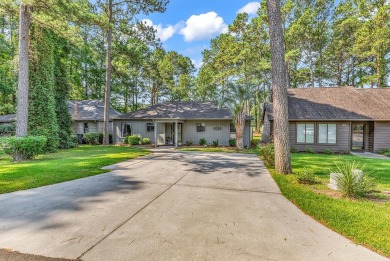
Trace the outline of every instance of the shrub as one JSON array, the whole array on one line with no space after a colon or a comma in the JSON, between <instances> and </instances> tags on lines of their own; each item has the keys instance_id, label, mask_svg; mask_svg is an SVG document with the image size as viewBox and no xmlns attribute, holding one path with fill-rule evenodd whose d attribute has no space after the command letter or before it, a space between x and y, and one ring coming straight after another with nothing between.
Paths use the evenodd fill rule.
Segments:
<instances>
[{"instance_id":1,"label":"shrub","mask_svg":"<svg viewBox=\"0 0 390 261\"><path fill-rule=\"evenodd\" d=\"M306 153L315 154L315 152L312 148L308 147L306 147L306 151L305 149Z\"/></svg>"},{"instance_id":2,"label":"shrub","mask_svg":"<svg viewBox=\"0 0 390 261\"><path fill-rule=\"evenodd\" d=\"M297 153L299 151L298 148L294 147L291 147L290 150L291 153Z\"/></svg>"},{"instance_id":3,"label":"shrub","mask_svg":"<svg viewBox=\"0 0 390 261\"><path fill-rule=\"evenodd\" d=\"M141 141L141 137L138 135L130 135L132 136L128 136L126 137L127 143L125 140L125 143L133 145L139 145Z\"/></svg>"},{"instance_id":4,"label":"shrub","mask_svg":"<svg viewBox=\"0 0 390 261\"><path fill-rule=\"evenodd\" d=\"M260 154L265 162L270 165L273 166L274 166L275 162L274 148L274 144L272 143L267 143L269 144L264 144L260 146L259 145L259 150Z\"/></svg>"},{"instance_id":5,"label":"shrub","mask_svg":"<svg viewBox=\"0 0 390 261\"><path fill-rule=\"evenodd\" d=\"M296 177L298 182L302 184L313 184L317 183L317 180L312 170L305 168L301 171L297 172Z\"/></svg>"},{"instance_id":6,"label":"shrub","mask_svg":"<svg viewBox=\"0 0 390 261\"><path fill-rule=\"evenodd\" d=\"M364 168L365 167L354 161L347 161L336 164L335 169L331 171L331 176L336 180L337 189L341 191L345 197L358 197L363 196L368 193L372 191L374 187L372 181L367 178L364 173Z\"/></svg>"},{"instance_id":7,"label":"shrub","mask_svg":"<svg viewBox=\"0 0 390 261\"><path fill-rule=\"evenodd\" d=\"M0 125L0 136L13 135L15 132L16 128L17 127L13 124L9 125Z\"/></svg>"},{"instance_id":8,"label":"shrub","mask_svg":"<svg viewBox=\"0 0 390 261\"><path fill-rule=\"evenodd\" d=\"M148 138L143 138L142 140L142 144L147 145L145 144L150 144L151 142L152 141Z\"/></svg>"},{"instance_id":9,"label":"shrub","mask_svg":"<svg viewBox=\"0 0 390 261\"><path fill-rule=\"evenodd\" d=\"M212 143L214 147L218 147L219 145L219 140L217 139L218 140L214 140Z\"/></svg>"},{"instance_id":10,"label":"shrub","mask_svg":"<svg viewBox=\"0 0 390 261\"><path fill-rule=\"evenodd\" d=\"M11 155L14 161L18 161L30 159L34 158L36 155L41 154L45 152L45 147L48 139L44 136L26 136L24 137L9 137L0 139L0 144L5 153Z\"/></svg>"},{"instance_id":11,"label":"shrub","mask_svg":"<svg viewBox=\"0 0 390 261\"><path fill-rule=\"evenodd\" d=\"M390 149L380 149L382 150L378 150L377 153L390 157Z\"/></svg>"},{"instance_id":12,"label":"shrub","mask_svg":"<svg viewBox=\"0 0 390 261\"><path fill-rule=\"evenodd\" d=\"M89 132L91 133L85 133L83 136L83 138L87 144L93 145L97 145L100 144L99 141L99 133Z\"/></svg>"},{"instance_id":13,"label":"shrub","mask_svg":"<svg viewBox=\"0 0 390 261\"><path fill-rule=\"evenodd\" d=\"M187 140L186 142L186 146L192 146L193 144L193 140Z\"/></svg>"},{"instance_id":14,"label":"shrub","mask_svg":"<svg viewBox=\"0 0 390 261\"><path fill-rule=\"evenodd\" d=\"M205 138L201 138L199 141L199 145L203 145L202 146L207 144L207 142Z\"/></svg>"},{"instance_id":15,"label":"shrub","mask_svg":"<svg viewBox=\"0 0 390 261\"><path fill-rule=\"evenodd\" d=\"M230 140L229 138L229 146L231 147L235 147L236 145L236 139L235 138L231 138Z\"/></svg>"},{"instance_id":16,"label":"shrub","mask_svg":"<svg viewBox=\"0 0 390 261\"><path fill-rule=\"evenodd\" d=\"M326 149L322 152L325 154L331 155L335 153L333 151L329 149Z\"/></svg>"},{"instance_id":17,"label":"shrub","mask_svg":"<svg viewBox=\"0 0 390 261\"><path fill-rule=\"evenodd\" d=\"M71 139L72 145L73 148L78 146L79 142L78 144L78 139L77 135L71 135Z\"/></svg>"}]
</instances>

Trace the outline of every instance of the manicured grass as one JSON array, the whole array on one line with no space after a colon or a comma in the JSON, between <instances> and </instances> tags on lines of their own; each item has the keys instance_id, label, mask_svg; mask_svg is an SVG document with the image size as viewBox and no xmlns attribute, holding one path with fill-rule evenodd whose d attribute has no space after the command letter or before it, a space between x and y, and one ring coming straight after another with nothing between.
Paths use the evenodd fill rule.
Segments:
<instances>
[{"instance_id":1,"label":"manicured grass","mask_svg":"<svg viewBox=\"0 0 390 261\"><path fill-rule=\"evenodd\" d=\"M325 182L329 180L329 176L330 170L335 168L335 163L347 160L350 161L355 161L362 165L366 171L367 175L373 178L375 183L377 184L377 188L381 190L390 190L390 160L377 159L367 158L351 155L333 155L317 154L297 153L293 153L292 156L293 167L293 171L296 172L301 170L306 167L311 169L317 176Z\"/></svg>"},{"instance_id":2,"label":"manicured grass","mask_svg":"<svg viewBox=\"0 0 390 261\"><path fill-rule=\"evenodd\" d=\"M365 199L356 200L344 198L335 198L319 192L319 190L326 190L326 186L329 178L329 169L333 167L335 162L343 160L354 160L365 164L370 171L369 176L374 178L380 190L388 190L390 187L390 161L364 158L346 155L300 154L302 153L295 153L292 155L293 171L296 172L304 168L311 169L320 180L322 184L318 185L302 185L297 182L295 175L284 175L275 173L274 169L269 168L283 195L290 200L305 212L313 217L325 225L356 242L372 249L383 255L390 257L390 201L373 201Z\"/></svg>"},{"instance_id":3,"label":"manicured grass","mask_svg":"<svg viewBox=\"0 0 390 261\"><path fill-rule=\"evenodd\" d=\"M185 147L177 149L180 151L186 151L205 152L214 152L233 153L240 153L257 154L257 149L255 148L251 148L247 149L239 150L233 147Z\"/></svg>"},{"instance_id":4,"label":"manicured grass","mask_svg":"<svg viewBox=\"0 0 390 261\"><path fill-rule=\"evenodd\" d=\"M143 149L131 147L101 146L81 146L77 148L39 156L35 159L30 161L17 163L10 162L12 158L0 151L0 194L15 191L38 187L76 179L108 172L107 170L101 170L102 167L130 159L149 154L149 151Z\"/></svg>"}]
</instances>

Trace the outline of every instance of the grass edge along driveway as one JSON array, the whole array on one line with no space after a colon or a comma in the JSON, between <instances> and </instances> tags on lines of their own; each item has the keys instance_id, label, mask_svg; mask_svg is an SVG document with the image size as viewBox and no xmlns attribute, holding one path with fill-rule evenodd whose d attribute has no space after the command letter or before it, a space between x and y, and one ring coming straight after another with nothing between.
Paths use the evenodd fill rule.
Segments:
<instances>
[{"instance_id":1,"label":"grass edge along driveway","mask_svg":"<svg viewBox=\"0 0 390 261\"><path fill-rule=\"evenodd\" d=\"M11 157L0 152L0 194L44 186L86 177L109 172L109 170L103 170L102 167L117 163L123 161L147 155L151 152L147 150L133 147L105 146L82 146L67 150L61 150L55 153L40 155L34 160L16 163L11 162Z\"/></svg>"},{"instance_id":2,"label":"grass edge along driveway","mask_svg":"<svg viewBox=\"0 0 390 261\"><path fill-rule=\"evenodd\" d=\"M285 175L276 173L272 167L267 166L280 189L283 195L292 202L304 212L314 218L321 223L357 243L365 246L387 257L390 257L390 201L384 202L376 202L362 199L357 200L342 198L335 198L319 192L315 189L324 189L329 178L329 167L333 165L336 160L354 160L364 163L370 167L370 176L374 177L381 189L387 189L390 185L388 182L388 174L382 165L387 165L390 173L390 161L363 158L347 155L331 155L299 153L295 153L291 155L294 174L300 169L307 168L313 170L314 174L321 180L322 185L307 185L299 184L296 180L295 175Z\"/></svg>"}]
</instances>

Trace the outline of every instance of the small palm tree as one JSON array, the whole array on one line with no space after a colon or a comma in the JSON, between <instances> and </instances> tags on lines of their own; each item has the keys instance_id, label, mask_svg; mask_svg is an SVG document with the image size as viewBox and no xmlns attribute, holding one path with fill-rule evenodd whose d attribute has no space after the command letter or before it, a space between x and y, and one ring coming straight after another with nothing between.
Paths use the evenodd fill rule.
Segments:
<instances>
[{"instance_id":1,"label":"small palm tree","mask_svg":"<svg viewBox=\"0 0 390 261\"><path fill-rule=\"evenodd\" d=\"M226 91L224 96L220 102L220 107L224 106L228 107L231 111L233 115L233 123L235 124L236 132L236 145L237 149L244 149L243 139L243 135L245 124L245 122L249 116L249 107L250 99L252 98L254 89L252 85L246 85L235 83L231 83L226 87L228 87Z\"/></svg>"}]
</instances>

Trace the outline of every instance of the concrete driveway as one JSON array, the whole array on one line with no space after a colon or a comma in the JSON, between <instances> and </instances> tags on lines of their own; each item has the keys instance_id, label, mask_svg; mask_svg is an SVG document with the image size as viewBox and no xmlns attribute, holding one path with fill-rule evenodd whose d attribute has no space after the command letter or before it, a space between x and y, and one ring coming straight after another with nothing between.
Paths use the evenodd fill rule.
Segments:
<instances>
[{"instance_id":1,"label":"concrete driveway","mask_svg":"<svg viewBox=\"0 0 390 261\"><path fill-rule=\"evenodd\" d=\"M388 260L365 248L354 244L345 238L323 226L306 215L281 195L278 188L263 164L255 155L206 153L185 153L161 150L151 155L112 166L112 172L100 175L40 188L0 195L0 247L27 253L53 257L88 260L283 260Z\"/></svg>"}]
</instances>

